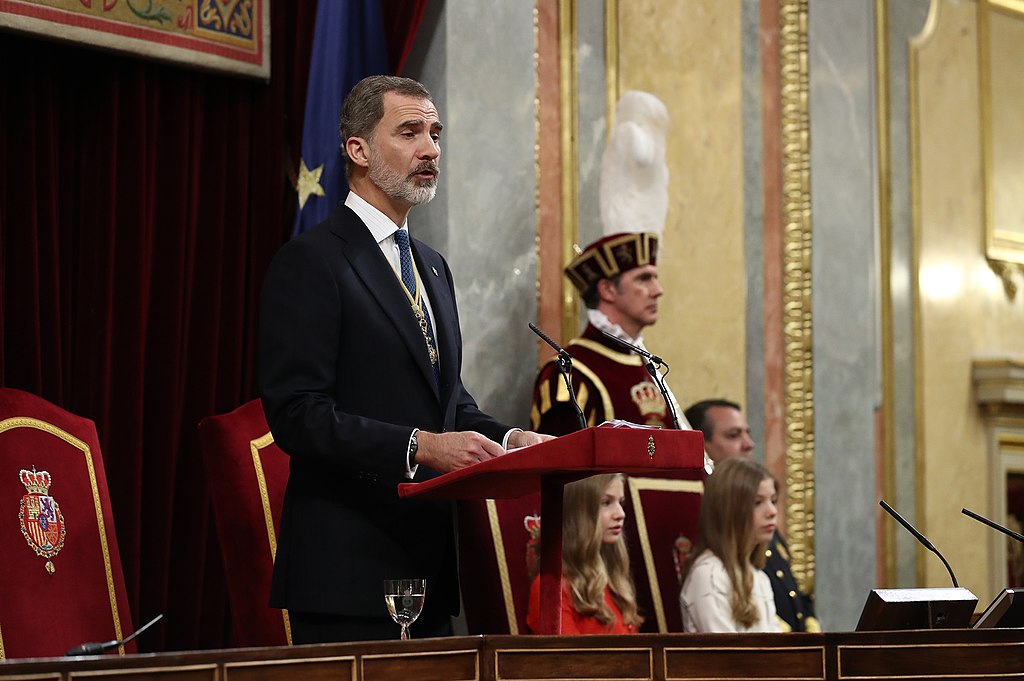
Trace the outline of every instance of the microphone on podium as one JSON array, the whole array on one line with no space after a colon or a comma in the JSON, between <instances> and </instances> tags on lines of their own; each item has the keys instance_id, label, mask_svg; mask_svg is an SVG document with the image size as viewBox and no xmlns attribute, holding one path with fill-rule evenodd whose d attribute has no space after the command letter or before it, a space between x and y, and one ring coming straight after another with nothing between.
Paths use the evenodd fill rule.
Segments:
<instances>
[{"instance_id":1,"label":"microphone on podium","mask_svg":"<svg viewBox=\"0 0 1024 681\"><path fill-rule=\"evenodd\" d=\"M927 538L884 501L880 500L879 505L913 535L923 546L937 555L945 566L951 578L954 588L871 589L856 627L857 631L954 628L964 628L968 626L977 604L977 597L967 589L960 587L948 562Z\"/></svg>"},{"instance_id":2,"label":"microphone on podium","mask_svg":"<svg viewBox=\"0 0 1024 681\"><path fill-rule=\"evenodd\" d=\"M660 357L651 353L645 349L616 336L601 329L601 333L608 338L622 346L635 352L657 366L666 365L668 364Z\"/></svg>"},{"instance_id":3,"label":"microphone on podium","mask_svg":"<svg viewBox=\"0 0 1024 681\"><path fill-rule=\"evenodd\" d=\"M974 628L1018 628L1024 626L1024 589L1019 588L1004 588L978 618L974 624ZM1014 531L966 508L962 508L962 513L1020 542L1024 542L1024 535Z\"/></svg>"},{"instance_id":4,"label":"microphone on podium","mask_svg":"<svg viewBox=\"0 0 1024 681\"><path fill-rule=\"evenodd\" d=\"M571 383L571 371L572 359L569 353L551 339L533 323L529 322L530 329L557 352L557 366L563 378L573 406L576 413L580 431L586 429L587 425L585 416L578 402Z\"/></svg>"},{"instance_id":5,"label":"microphone on podium","mask_svg":"<svg viewBox=\"0 0 1024 681\"><path fill-rule=\"evenodd\" d=\"M663 359L636 345L605 331L601 330L602 334L619 345L635 352L647 360L645 367L658 387L667 406L672 421L673 429L681 430L681 425L662 373L658 369L664 365L666 375L669 369L668 365Z\"/></svg>"},{"instance_id":6,"label":"microphone on podium","mask_svg":"<svg viewBox=\"0 0 1024 681\"><path fill-rule=\"evenodd\" d=\"M126 638L118 640L114 640L103 642L93 642L80 644L68 650L64 656L73 656L96 655L111 650L131 641L162 618L163 614L159 614Z\"/></svg>"},{"instance_id":7,"label":"microphone on podium","mask_svg":"<svg viewBox=\"0 0 1024 681\"><path fill-rule=\"evenodd\" d=\"M1024 535L1014 531L978 514L973 512L966 508L962 508L962 513L968 516L1021 542L1024 542Z\"/></svg>"},{"instance_id":8,"label":"microphone on podium","mask_svg":"<svg viewBox=\"0 0 1024 681\"><path fill-rule=\"evenodd\" d=\"M911 533L923 546L937 555L945 566L951 578L954 587L959 588L957 580L949 564L939 551L934 547L928 539L897 512L883 499L879 501L880 506L884 509Z\"/></svg>"}]
</instances>

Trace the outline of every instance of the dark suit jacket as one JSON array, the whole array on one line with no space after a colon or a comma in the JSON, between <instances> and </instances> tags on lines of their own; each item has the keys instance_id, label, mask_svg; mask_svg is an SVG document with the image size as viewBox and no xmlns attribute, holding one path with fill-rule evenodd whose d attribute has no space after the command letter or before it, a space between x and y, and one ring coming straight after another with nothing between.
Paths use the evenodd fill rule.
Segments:
<instances>
[{"instance_id":1,"label":"dark suit jacket","mask_svg":"<svg viewBox=\"0 0 1024 681\"><path fill-rule=\"evenodd\" d=\"M441 386L438 392L422 335L396 275L364 224L350 209L340 204L327 221L283 246L271 264L264 283L261 303L259 376L264 410L276 442L291 458L272 587L271 605L301 611L357 616L385 616L382 581L387 578L427 578L427 606L447 605L451 614L458 611L458 582L450 502L399 500L395 487L404 480L407 445L413 427L435 432L475 430L500 443L509 427L482 413L461 382L461 337L451 272L442 256L415 239L412 250L431 305L439 343ZM417 481L438 475L420 465Z\"/></svg>"}]
</instances>

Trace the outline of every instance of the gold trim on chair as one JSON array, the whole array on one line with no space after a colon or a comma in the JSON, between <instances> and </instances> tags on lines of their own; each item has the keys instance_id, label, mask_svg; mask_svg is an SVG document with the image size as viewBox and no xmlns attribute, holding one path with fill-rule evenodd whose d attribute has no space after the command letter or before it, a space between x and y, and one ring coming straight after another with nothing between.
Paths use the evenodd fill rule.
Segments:
<instances>
[{"instance_id":1,"label":"gold trim on chair","mask_svg":"<svg viewBox=\"0 0 1024 681\"><path fill-rule=\"evenodd\" d=\"M264 435L250 442L250 446L255 474L257 479L271 553L272 563L276 558L277 542L268 490L260 454L260 450L274 443L272 433L268 432ZM290 621L287 609L281 609L288 646L293 645Z\"/></svg>"},{"instance_id":2,"label":"gold trim on chair","mask_svg":"<svg viewBox=\"0 0 1024 681\"><path fill-rule=\"evenodd\" d=\"M668 633L668 629L663 599L661 593L654 562L654 556L647 530L646 519L640 494L641 490L684 492L703 494L705 484L700 480L680 480L656 478L634 477L628 477L631 500L635 511L638 534L660 633Z\"/></svg>"},{"instance_id":3,"label":"gold trim on chair","mask_svg":"<svg viewBox=\"0 0 1024 681\"><path fill-rule=\"evenodd\" d=\"M50 434L64 441L84 454L96 516L102 554L114 628L115 638L120 641L123 637L120 621L109 548L106 535L104 518L90 447L82 441L59 428L41 420L30 417L14 417L0 421L0 434L12 429L22 427L34 428ZM0 630L0 659L4 659L2 632ZM124 645L118 647L119 654L125 655Z\"/></svg>"},{"instance_id":4,"label":"gold trim on chair","mask_svg":"<svg viewBox=\"0 0 1024 681\"><path fill-rule=\"evenodd\" d=\"M486 503L489 523L494 547L495 555L509 629L510 635L519 635L518 623L516 615L507 560L496 503L495 499L487 499Z\"/></svg>"}]
</instances>

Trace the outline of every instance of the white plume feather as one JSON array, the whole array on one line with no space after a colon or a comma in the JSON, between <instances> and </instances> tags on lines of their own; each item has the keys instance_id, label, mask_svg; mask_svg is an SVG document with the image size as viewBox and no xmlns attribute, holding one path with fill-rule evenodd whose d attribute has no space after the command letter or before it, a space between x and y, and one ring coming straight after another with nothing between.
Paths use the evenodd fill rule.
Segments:
<instances>
[{"instance_id":1,"label":"white plume feather","mask_svg":"<svg viewBox=\"0 0 1024 681\"><path fill-rule=\"evenodd\" d=\"M623 95L617 106L616 120L602 159L600 182L600 211L604 234L623 232L653 232L661 236L664 230L668 206L668 169L665 159L667 133L669 126L668 112L661 100L651 94L640 91L629 91Z\"/></svg>"}]
</instances>

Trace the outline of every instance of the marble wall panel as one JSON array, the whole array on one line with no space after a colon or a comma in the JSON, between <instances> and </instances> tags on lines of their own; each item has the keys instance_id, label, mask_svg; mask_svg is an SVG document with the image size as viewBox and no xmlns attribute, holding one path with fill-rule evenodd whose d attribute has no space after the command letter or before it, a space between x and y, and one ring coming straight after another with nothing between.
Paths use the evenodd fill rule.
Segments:
<instances>
[{"instance_id":1,"label":"marble wall panel","mask_svg":"<svg viewBox=\"0 0 1024 681\"><path fill-rule=\"evenodd\" d=\"M818 614L827 629L851 629L855 625L867 593L875 584L875 449L874 414L880 391L877 290L875 196L874 64L873 15L871 0L855 0L848 2L811 2L809 8L810 137L813 241L812 267L815 439L815 504Z\"/></svg>"},{"instance_id":2,"label":"marble wall panel","mask_svg":"<svg viewBox=\"0 0 1024 681\"><path fill-rule=\"evenodd\" d=\"M511 424L527 426L536 355L535 337L526 325L536 317L536 174L535 151L536 125L533 3L492 0L449 0L430 4L405 75L423 80L433 91L445 127L441 182L435 201L413 212L412 228L446 255L454 273L464 341L463 380L482 408Z\"/></svg>"}]
</instances>

